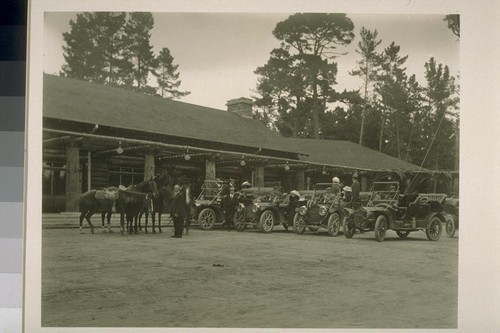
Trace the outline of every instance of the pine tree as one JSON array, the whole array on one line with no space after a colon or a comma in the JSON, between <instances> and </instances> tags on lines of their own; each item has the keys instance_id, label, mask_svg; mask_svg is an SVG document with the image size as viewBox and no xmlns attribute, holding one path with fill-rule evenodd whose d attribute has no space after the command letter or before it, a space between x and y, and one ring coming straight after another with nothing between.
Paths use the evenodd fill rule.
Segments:
<instances>
[{"instance_id":1,"label":"pine tree","mask_svg":"<svg viewBox=\"0 0 500 333\"><path fill-rule=\"evenodd\" d=\"M124 27L123 43L124 47L124 58L128 60L128 67L130 67L130 73L125 79L125 85L136 90L148 93L154 93L154 89L148 85L149 74L153 72L157 66L156 59L154 55L153 48L150 43L151 31L154 25L154 20L152 14L148 12L132 12L129 15Z\"/></svg>"},{"instance_id":2,"label":"pine tree","mask_svg":"<svg viewBox=\"0 0 500 333\"><path fill-rule=\"evenodd\" d=\"M60 75L80 79L91 81L97 81L97 73L100 66L98 62L99 57L96 53L95 28L93 20L93 13L84 12L86 13L78 13L75 20L70 20L69 24L71 28L70 32L63 33L63 39L66 44L63 48L65 63L62 67Z\"/></svg>"},{"instance_id":3,"label":"pine tree","mask_svg":"<svg viewBox=\"0 0 500 333\"><path fill-rule=\"evenodd\" d=\"M161 96L165 98L171 98L176 99L190 94L190 91L183 91L177 90L181 83L181 81L179 78L180 74L178 71L179 66L173 64L173 57L170 52L168 48L164 47L160 52L157 58L158 66L154 74L157 78L158 85L158 89L161 93Z\"/></svg>"},{"instance_id":4,"label":"pine tree","mask_svg":"<svg viewBox=\"0 0 500 333\"><path fill-rule=\"evenodd\" d=\"M377 30L371 31L362 26L360 33L361 40L358 44L358 48L356 52L361 55L362 59L357 62L358 68L350 72L350 75L362 77L364 90L363 97L363 109L361 117L361 126L359 138L359 144L363 144L363 138L365 126L365 121L369 100L371 99L370 95L370 90L377 76L377 72L379 65L380 57L376 51L377 46L382 42L378 39L378 34Z\"/></svg>"},{"instance_id":5,"label":"pine tree","mask_svg":"<svg viewBox=\"0 0 500 333\"><path fill-rule=\"evenodd\" d=\"M346 45L350 43L354 36L352 31L354 27L352 21L344 14L301 13L292 15L285 20L278 23L273 31L273 35L281 42L281 48L273 50L269 60L266 65L258 68L255 73L261 76L258 82L257 90L262 96L256 103L260 108L273 111L276 125L284 135L313 137L318 139L321 135L320 117L326 110L326 106L334 94L332 86L336 83L337 65L332 60L339 54L335 49L340 45Z\"/></svg>"}]
</instances>

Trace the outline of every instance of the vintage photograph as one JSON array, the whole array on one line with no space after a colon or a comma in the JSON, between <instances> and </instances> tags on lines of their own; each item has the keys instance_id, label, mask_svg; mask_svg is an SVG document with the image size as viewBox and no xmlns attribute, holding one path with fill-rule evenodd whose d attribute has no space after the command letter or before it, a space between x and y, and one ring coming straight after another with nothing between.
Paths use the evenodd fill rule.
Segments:
<instances>
[{"instance_id":1,"label":"vintage photograph","mask_svg":"<svg viewBox=\"0 0 500 333\"><path fill-rule=\"evenodd\" d=\"M455 329L458 321L460 76L460 15L453 12L438 14L364 14L344 12L270 12L46 11L43 17L42 187L41 210L41 327L274 328L338 329L342 328Z\"/></svg>"}]
</instances>

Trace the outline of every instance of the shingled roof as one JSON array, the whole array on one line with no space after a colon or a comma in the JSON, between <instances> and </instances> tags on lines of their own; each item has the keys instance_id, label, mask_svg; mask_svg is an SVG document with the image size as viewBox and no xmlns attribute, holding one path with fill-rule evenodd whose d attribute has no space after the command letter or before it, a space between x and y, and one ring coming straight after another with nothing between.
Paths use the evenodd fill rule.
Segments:
<instances>
[{"instance_id":1,"label":"shingled roof","mask_svg":"<svg viewBox=\"0 0 500 333\"><path fill-rule=\"evenodd\" d=\"M123 89L84 81L44 74L43 114L45 118L58 119L83 123L96 124L118 128L219 143L266 149L273 151L292 153L300 152L308 155L298 155L302 161L354 169L380 171L388 170L419 171L418 166L354 143L347 141L285 138L270 130L260 122L226 111L147 95Z\"/></svg>"},{"instance_id":2,"label":"shingled roof","mask_svg":"<svg viewBox=\"0 0 500 333\"><path fill-rule=\"evenodd\" d=\"M58 119L88 123L146 132L227 144L296 153L294 147L288 144L288 141L277 133L270 130L263 124L255 120L244 118L234 113L207 107L147 95L119 88L68 78L45 74L44 81L43 111L46 118Z\"/></svg>"},{"instance_id":3,"label":"shingled roof","mask_svg":"<svg viewBox=\"0 0 500 333\"><path fill-rule=\"evenodd\" d=\"M317 163L340 166L348 168L364 170L384 170L419 171L419 166L413 164L349 141L331 140L320 140L308 139L291 138L286 139L299 150L309 155L307 156L300 156L301 160ZM425 168L420 171L427 171Z\"/></svg>"}]
</instances>

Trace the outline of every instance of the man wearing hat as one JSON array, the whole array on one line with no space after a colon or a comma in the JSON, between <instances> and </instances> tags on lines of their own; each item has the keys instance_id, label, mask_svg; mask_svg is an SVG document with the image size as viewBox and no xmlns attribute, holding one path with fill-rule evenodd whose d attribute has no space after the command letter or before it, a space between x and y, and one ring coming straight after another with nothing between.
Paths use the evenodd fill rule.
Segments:
<instances>
[{"instance_id":1,"label":"man wearing hat","mask_svg":"<svg viewBox=\"0 0 500 333\"><path fill-rule=\"evenodd\" d=\"M352 177L351 193L352 201L352 205L354 209L358 208L360 204L361 200L360 199L360 184L358 180L358 174L355 172Z\"/></svg>"},{"instance_id":2,"label":"man wearing hat","mask_svg":"<svg viewBox=\"0 0 500 333\"><path fill-rule=\"evenodd\" d=\"M290 192L288 210L288 224L287 226L286 224L283 225L286 230L288 230L288 226L289 225L293 225L293 222L295 214L295 210L297 206L298 202L300 198L300 194L297 190L293 190Z\"/></svg>"},{"instance_id":3,"label":"man wearing hat","mask_svg":"<svg viewBox=\"0 0 500 333\"><path fill-rule=\"evenodd\" d=\"M333 177L332 180L332 192L335 196L336 195L340 194L341 188L341 186L340 181L338 177Z\"/></svg>"}]
</instances>

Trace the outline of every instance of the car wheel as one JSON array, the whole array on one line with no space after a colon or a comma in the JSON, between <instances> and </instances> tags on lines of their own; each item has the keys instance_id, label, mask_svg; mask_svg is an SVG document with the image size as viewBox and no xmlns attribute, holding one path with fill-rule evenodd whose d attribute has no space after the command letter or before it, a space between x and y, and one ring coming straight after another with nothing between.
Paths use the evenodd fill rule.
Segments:
<instances>
[{"instance_id":1,"label":"car wheel","mask_svg":"<svg viewBox=\"0 0 500 333\"><path fill-rule=\"evenodd\" d=\"M445 228L447 235L451 238L453 237L456 231L455 225L454 221L452 217L448 217L446 223Z\"/></svg>"},{"instance_id":2,"label":"car wheel","mask_svg":"<svg viewBox=\"0 0 500 333\"><path fill-rule=\"evenodd\" d=\"M338 213L334 213L329 217L328 224L328 233L329 235L334 237L337 236L340 230L341 223L340 220L340 216Z\"/></svg>"},{"instance_id":3,"label":"car wheel","mask_svg":"<svg viewBox=\"0 0 500 333\"><path fill-rule=\"evenodd\" d=\"M294 217L293 225L293 229L295 233L299 234L303 234L305 230L305 216L302 215L298 213L296 213Z\"/></svg>"},{"instance_id":4,"label":"car wheel","mask_svg":"<svg viewBox=\"0 0 500 333\"><path fill-rule=\"evenodd\" d=\"M345 237L349 239L350 239L354 236L355 232L356 228L355 230L354 222L349 220L347 217L344 222L343 231Z\"/></svg>"},{"instance_id":5,"label":"car wheel","mask_svg":"<svg viewBox=\"0 0 500 333\"><path fill-rule=\"evenodd\" d=\"M399 237L403 239L408 237L407 236L411 233L410 232L409 230L397 230L396 232Z\"/></svg>"},{"instance_id":6,"label":"car wheel","mask_svg":"<svg viewBox=\"0 0 500 333\"><path fill-rule=\"evenodd\" d=\"M434 216L430 221L426 230L426 235L428 239L432 241L436 241L440 239L442 231L442 226L441 221L438 217Z\"/></svg>"},{"instance_id":7,"label":"car wheel","mask_svg":"<svg viewBox=\"0 0 500 333\"><path fill-rule=\"evenodd\" d=\"M265 210L261 215L259 221L259 228L262 232L267 233L271 232L273 230L274 224L274 213L269 210Z\"/></svg>"},{"instance_id":8,"label":"car wheel","mask_svg":"<svg viewBox=\"0 0 500 333\"><path fill-rule=\"evenodd\" d=\"M245 213L244 211L238 212L239 211L235 212L233 219L235 228L238 231L244 231L246 228L247 224L245 218Z\"/></svg>"},{"instance_id":9,"label":"car wheel","mask_svg":"<svg viewBox=\"0 0 500 333\"><path fill-rule=\"evenodd\" d=\"M387 228L387 221L385 216L384 215L380 215L376 220L374 231L376 240L380 242L384 240L386 234Z\"/></svg>"},{"instance_id":10,"label":"car wheel","mask_svg":"<svg viewBox=\"0 0 500 333\"><path fill-rule=\"evenodd\" d=\"M216 219L216 215L213 209L209 208L204 208L200 213L198 217L198 223L201 229L206 230L208 230L213 229Z\"/></svg>"}]
</instances>

